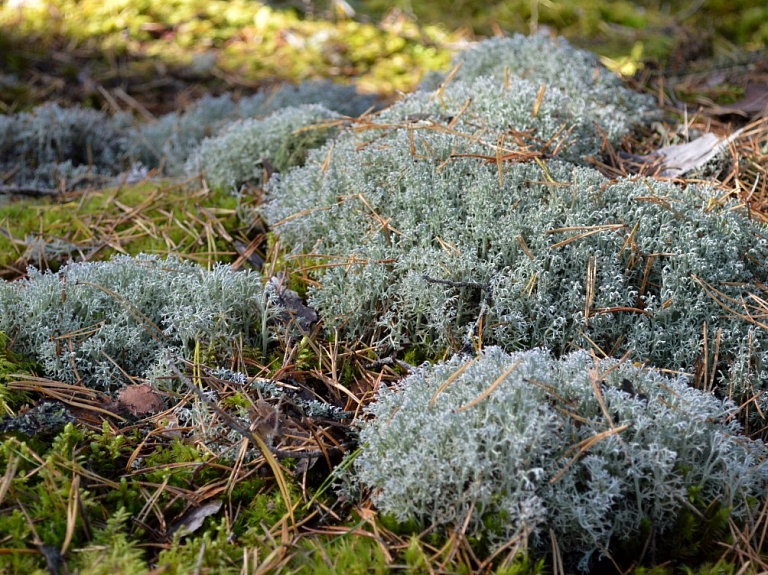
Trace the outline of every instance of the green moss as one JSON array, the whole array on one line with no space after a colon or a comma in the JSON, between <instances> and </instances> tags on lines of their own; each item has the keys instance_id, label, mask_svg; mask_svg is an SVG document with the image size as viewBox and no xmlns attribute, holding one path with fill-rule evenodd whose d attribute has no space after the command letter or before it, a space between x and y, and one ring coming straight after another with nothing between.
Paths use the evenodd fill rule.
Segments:
<instances>
[{"instance_id":1,"label":"green moss","mask_svg":"<svg viewBox=\"0 0 768 575\"><path fill-rule=\"evenodd\" d=\"M0 266L10 276L18 261L28 262L40 268L57 268L70 257L85 255L90 259L107 259L117 251L134 255L141 253L179 253L201 262L231 261L235 258L231 246L222 236L220 229L233 229L238 226L237 211L238 199L230 194L205 190L191 192L184 187L168 182L151 182L117 188L83 192L76 200L26 199L0 205Z\"/></svg>"},{"instance_id":2,"label":"green moss","mask_svg":"<svg viewBox=\"0 0 768 575\"><path fill-rule=\"evenodd\" d=\"M157 559L157 564L167 566L165 573L173 575L186 575L197 571L221 574L241 574L241 565L243 558L243 551L240 547L231 543L230 538L231 533L225 518L219 522L214 523L199 536L182 538L177 535L169 549L162 550Z\"/></svg>"},{"instance_id":3,"label":"green moss","mask_svg":"<svg viewBox=\"0 0 768 575\"><path fill-rule=\"evenodd\" d=\"M383 527L392 532L398 535L416 535L424 529L424 525L415 520L403 521L398 521L394 515L386 513L380 513L378 517Z\"/></svg>"},{"instance_id":4,"label":"green moss","mask_svg":"<svg viewBox=\"0 0 768 575\"><path fill-rule=\"evenodd\" d=\"M32 373L35 367L33 363L12 352L8 347L10 343L6 334L0 331L0 417L7 415L14 415L15 410L28 401L28 394L22 392L9 389L7 385L13 378L9 377L13 374L21 374Z\"/></svg>"},{"instance_id":5,"label":"green moss","mask_svg":"<svg viewBox=\"0 0 768 575\"><path fill-rule=\"evenodd\" d=\"M276 524L288 515L288 508L282 496L277 489L263 489L258 494L249 501L244 502L247 507L243 510L242 525L246 530L250 529L261 531L261 525L267 525L271 526ZM289 489L292 499L301 497L299 491L295 486L289 484ZM305 513L299 509L294 512L294 517L298 520Z\"/></svg>"},{"instance_id":6,"label":"green moss","mask_svg":"<svg viewBox=\"0 0 768 575\"><path fill-rule=\"evenodd\" d=\"M136 515L140 513L145 503L145 501L142 496L140 485L132 479L123 476L116 479L116 486L114 486L105 493L101 502L104 509L124 509L132 515ZM133 532L134 538L139 539L143 534L143 530L134 528ZM100 466L100 471L105 468Z\"/></svg>"},{"instance_id":7,"label":"green moss","mask_svg":"<svg viewBox=\"0 0 768 575\"><path fill-rule=\"evenodd\" d=\"M520 552L516 555L511 564L507 567L501 567L493 572L497 575L542 575L548 572L544 559L532 558L529 554Z\"/></svg>"},{"instance_id":8,"label":"green moss","mask_svg":"<svg viewBox=\"0 0 768 575\"><path fill-rule=\"evenodd\" d=\"M221 407L229 409L236 409L240 408L242 409L246 409L252 405L252 403L247 396L243 393L239 391L221 400Z\"/></svg>"},{"instance_id":9,"label":"green moss","mask_svg":"<svg viewBox=\"0 0 768 575\"><path fill-rule=\"evenodd\" d=\"M92 433L90 445L92 454L100 460L106 463L110 462L115 462L126 457L130 448L126 436L121 434L113 434L109 423L106 419L102 425L102 430L101 434Z\"/></svg>"},{"instance_id":10,"label":"green moss","mask_svg":"<svg viewBox=\"0 0 768 575\"><path fill-rule=\"evenodd\" d=\"M148 571L143 551L139 546L137 540L129 538L131 513L124 508L119 508L111 516L107 518L105 527L94 532L93 545L74 555L70 567L71 572L77 572L83 575L112 575L116 573L137 575Z\"/></svg>"},{"instance_id":11,"label":"green moss","mask_svg":"<svg viewBox=\"0 0 768 575\"><path fill-rule=\"evenodd\" d=\"M299 549L293 557L290 564L293 573L311 575L333 575L341 573L353 575L383 574L391 572L387 564L386 558L379 544L371 538L352 535L335 538L323 536L303 540ZM408 570L412 573L421 571Z\"/></svg>"},{"instance_id":12,"label":"green moss","mask_svg":"<svg viewBox=\"0 0 768 575\"><path fill-rule=\"evenodd\" d=\"M218 477L220 473L211 468L206 468L205 463L210 460L211 454L203 451L194 445L187 444L178 439L173 439L170 444L163 449L158 449L146 458L146 467L154 470L146 473L147 480L160 484L167 481L169 485L187 488L194 483L199 484ZM177 465L186 463L190 465ZM178 464L173 466L168 464Z\"/></svg>"},{"instance_id":13,"label":"green moss","mask_svg":"<svg viewBox=\"0 0 768 575\"><path fill-rule=\"evenodd\" d=\"M407 363L415 366L419 365L428 360L433 359L433 354L430 354L428 346L420 346L416 345L416 346L409 347L404 356L403 360Z\"/></svg>"},{"instance_id":14,"label":"green moss","mask_svg":"<svg viewBox=\"0 0 768 575\"><path fill-rule=\"evenodd\" d=\"M70 423L53 441L52 445L32 447L13 438L5 440L0 446L0 468L4 469L9 485L4 501L0 503L0 533L7 534L3 546L10 549L26 549L36 533L42 543L60 549L66 537L68 522L68 510L73 504L70 494L79 487L80 477L72 463L77 460L75 450L84 437L83 432ZM80 490L78 505L80 513L90 513L96 510L96 503L92 495L86 490ZM7 555L0 555L0 571L28 562L19 555L11 553ZM82 523L76 519L74 525L73 539L75 543L84 541ZM37 559L34 563L39 567Z\"/></svg>"}]
</instances>

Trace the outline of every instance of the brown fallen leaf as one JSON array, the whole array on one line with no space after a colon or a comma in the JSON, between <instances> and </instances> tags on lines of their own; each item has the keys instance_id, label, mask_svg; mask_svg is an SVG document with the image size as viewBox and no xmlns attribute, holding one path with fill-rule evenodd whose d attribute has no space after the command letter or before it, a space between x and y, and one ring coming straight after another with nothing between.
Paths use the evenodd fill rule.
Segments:
<instances>
[{"instance_id":1,"label":"brown fallen leaf","mask_svg":"<svg viewBox=\"0 0 768 575\"><path fill-rule=\"evenodd\" d=\"M307 330L318 320L318 313L312 308L304 305L302 298L295 291L285 287L285 275L281 272L269 279L267 287L275 296L278 304L285 310L281 319L286 322L294 319L302 329Z\"/></svg>"},{"instance_id":2,"label":"brown fallen leaf","mask_svg":"<svg viewBox=\"0 0 768 575\"><path fill-rule=\"evenodd\" d=\"M756 119L768 115L768 84L764 83L753 83L746 86L744 92L744 97L737 101L729 105L723 106L715 106L707 110L707 114L718 116L736 115L752 119Z\"/></svg>"},{"instance_id":3,"label":"brown fallen leaf","mask_svg":"<svg viewBox=\"0 0 768 575\"><path fill-rule=\"evenodd\" d=\"M149 384L138 384L127 386L121 390L118 396L118 406L126 410L135 416L141 416L163 410L164 405L162 399L158 393Z\"/></svg>"},{"instance_id":4,"label":"brown fallen leaf","mask_svg":"<svg viewBox=\"0 0 768 575\"><path fill-rule=\"evenodd\" d=\"M272 447L274 444L276 435L278 435L281 422L280 414L279 410L260 398L249 411L249 415L251 419L251 429L261 437L267 446Z\"/></svg>"},{"instance_id":5,"label":"brown fallen leaf","mask_svg":"<svg viewBox=\"0 0 768 575\"><path fill-rule=\"evenodd\" d=\"M172 413L163 413L152 418L158 433L161 437L172 439L181 439L183 435L182 429L180 428L178 419L176 415Z\"/></svg>"}]
</instances>

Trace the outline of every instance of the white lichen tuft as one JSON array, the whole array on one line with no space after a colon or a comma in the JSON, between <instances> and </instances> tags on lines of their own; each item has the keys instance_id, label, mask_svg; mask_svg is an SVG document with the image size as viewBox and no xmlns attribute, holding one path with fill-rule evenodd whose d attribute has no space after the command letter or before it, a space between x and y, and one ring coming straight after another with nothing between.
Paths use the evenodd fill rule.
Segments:
<instances>
[{"instance_id":1,"label":"white lichen tuft","mask_svg":"<svg viewBox=\"0 0 768 575\"><path fill-rule=\"evenodd\" d=\"M583 351L567 354L558 360L542 349L511 354L489 347L477 358L455 356L447 362L421 368L391 388L382 387L368 410L369 419L359 432L363 450L354 462L357 482L370 489L377 508L399 520L457 530L494 548L518 536L547 552L553 533L567 563L583 571L615 544L640 536L641 524L651 528L658 539L669 535L681 513L715 504L728 509L736 522L749 517L749 499L764 496L768 471L765 445L744 439L734 417L736 405L690 387L683 377L674 378L610 359L598 361Z\"/></svg>"},{"instance_id":2,"label":"white lichen tuft","mask_svg":"<svg viewBox=\"0 0 768 575\"><path fill-rule=\"evenodd\" d=\"M319 266L318 285L310 290L310 304L322 314L325 324L352 338L364 338L392 350L414 343L432 350L459 349L478 341L514 350L545 346L558 355L574 349L592 349L601 354L620 356L629 351L631 359L661 368L694 371L700 363L705 342L709 350L719 349L719 365L709 366L725 396L746 400L768 380L768 343L755 319L767 285L768 231L706 185L680 186L647 178L609 181L596 171L578 164L601 149L600 118L573 109L579 77L590 95L581 101L596 103L606 90L626 90L613 80L585 73L589 59L583 53L555 46L559 59L571 54L584 73L562 81L567 90L546 90L534 114L539 92L537 68L518 78L514 68L508 77L459 75L440 91L415 93L354 130L344 130L328 145L310 152L305 165L271 179L262 213L287 245L341 265ZM529 50L541 50L541 39L517 39L480 44L466 61L498 49L508 50L530 41ZM613 100L627 103L633 98L621 92ZM757 400L764 413L768 400L759 395ZM723 312L736 304L739 313Z\"/></svg>"},{"instance_id":3,"label":"white lichen tuft","mask_svg":"<svg viewBox=\"0 0 768 575\"><path fill-rule=\"evenodd\" d=\"M318 147L338 132L339 115L319 105L307 105L282 109L260 120L250 119L233 123L217 137L205 139L186 165L187 172L192 174L202 172L211 188L237 191L245 183L263 185L265 171L277 170L284 171L293 166L303 164L308 150Z\"/></svg>"},{"instance_id":4,"label":"white lichen tuft","mask_svg":"<svg viewBox=\"0 0 768 575\"><path fill-rule=\"evenodd\" d=\"M0 330L13 339L13 349L40 363L46 377L69 383L78 383L105 390L115 390L127 383L126 376L141 376L156 363L166 349L174 349L190 357L197 343L212 354L231 354L239 344L262 349L273 335L267 324L279 313L262 287L261 279L257 274L234 271L229 265L220 265L208 271L198 265L176 259L142 255L136 257L118 256L107 262L70 263L57 273L41 273L30 267L27 280L0 284Z\"/></svg>"}]
</instances>

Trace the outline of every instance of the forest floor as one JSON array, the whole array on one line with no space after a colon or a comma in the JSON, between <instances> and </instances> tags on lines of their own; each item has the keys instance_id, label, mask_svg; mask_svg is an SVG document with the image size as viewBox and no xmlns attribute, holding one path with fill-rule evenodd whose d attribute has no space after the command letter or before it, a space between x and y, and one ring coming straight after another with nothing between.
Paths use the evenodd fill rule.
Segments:
<instances>
[{"instance_id":1,"label":"forest floor","mask_svg":"<svg viewBox=\"0 0 768 575\"><path fill-rule=\"evenodd\" d=\"M455 21L427 24L429 16L397 10L350 13L346 2L331 2L320 12L307 11L313 2L272 8L243 0L225 3L179 0L148 8L145 4L60 1L0 2L0 114L19 114L48 102L127 114L151 124L166 113L181 113L204 95L231 94L235 100L283 83L322 79L351 83L386 103L415 88L428 70L448 70L454 52L486 34L511 30L566 33L574 43L595 51L634 88L654 95L666 118L643 133L628 135L620 150L612 150L595 166L612 179L634 173L633 163L679 138L690 140L707 132L728 139L731 163L711 182L741 202L753 218L768 221L768 59L759 9L737 26L728 14L720 15L725 30L705 30L697 24L713 14L669 14L620 3L622 12L598 13L588 1L578 17L528 2L519 14L491 10L471 17L458 10ZM339 498L331 487L333 469L346 464L355 437L352 422L288 417L283 424L287 452L224 464L173 430L174 409L154 413L161 398L137 380L128 398L46 379L35 364L14 354L5 334L0 356L0 403L15 421L50 399L65 405L74 422L51 433L37 427L32 437L5 433L0 450L0 571L11 573L359 573L401 571L420 573L558 573L558 566L524 556L478 558L472 541L406 527L378 515L370 499L354 505ZM0 173L0 277L9 282L26 277L28 266L56 270L72 255L79 261L100 261L117 254L179 255L209 268L218 262L260 269L267 279L287 272L300 295L313 283L312 270L291 259L262 222L246 221L240 215L263 200L263 190L254 189L243 199L209 189L202 178L162 179L159 167L140 182L107 187L32 192L12 189L13 172ZM396 381L424 357L404 355L402 364L382 362L364 342L351 344L328 339L318 325L302 339L279 341L264 358L242 353L228 363L257 380L291 386L358 415L380 383ZM751 532L724 534L722 548L689 565L691 573L765 572L768 565L764 541L768 510L764 509ZM247 399L255 417L269 419L272 408L205 370L205 350L199 350L193 363L178 366L178 379L190 383L186 401L204 403L227 424L226 410ZM687 566L669 562L638 573L679 572ZM216 401L194 396L202 385L216 392ZM637 566L621 564L624 573Z\"/></svg>"}]
</instances>

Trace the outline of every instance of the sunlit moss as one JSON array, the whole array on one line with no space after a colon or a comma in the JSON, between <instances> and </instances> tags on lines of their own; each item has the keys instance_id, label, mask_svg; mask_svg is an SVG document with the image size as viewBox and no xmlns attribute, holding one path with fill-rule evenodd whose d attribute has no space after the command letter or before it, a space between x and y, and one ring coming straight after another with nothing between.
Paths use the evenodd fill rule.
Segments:
<instances>
[{"instance_id":1,"label":"sunlit moss","mask_svg":"<svg viewBox=\"0 0 768 575\"><path fill-rule=\"evenodd\" d=\"M210 2L202 0L175 0L161 4L146 2L97 2L90 0L50 0L46 2L0 7L0 26L13 31L8 40L10 45L33 37L42 57L55 43L67 43L69 47L93 52L95 61L108 66L111 58L124 55L139 61L148 56L168 65L193 70L195 56L208 49L216 51L215 66L223 72L244 75L250 80L277 79L294 81L323 77L354 77L379 92L413 89L423 71L448 65L450 52L443 47L449 35L436 26L422 27L406 22L392 28L346 20L335 22L302 19L292 11L273 9L261 3L238 0L231 2ZM424 51L425 45L435 47Z\"/></svg>"},{"instance_id":2,"label":"sunlit moss","mask_svg":"<svg viewBox=\"0 0 768 575\"><path fill-rule=\"evenodd\" d=\"M235 256L231 245L221 234L222 229L234 230L239 225L236 212L240 200L228 193L209 190L189 191L185 186L169 183L148 182L134 185L85 192L69 199L24 199L0 205L0 265L0 269L14 267L15 262L31 263L40 268L56 268L70 258L107 259L116 252L132 254L147 253L160 254L181 253L204 264L233 260Z\"/></svg>"}]
</instances>

